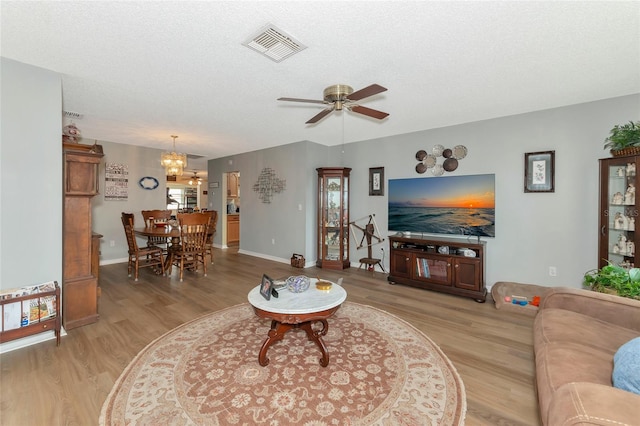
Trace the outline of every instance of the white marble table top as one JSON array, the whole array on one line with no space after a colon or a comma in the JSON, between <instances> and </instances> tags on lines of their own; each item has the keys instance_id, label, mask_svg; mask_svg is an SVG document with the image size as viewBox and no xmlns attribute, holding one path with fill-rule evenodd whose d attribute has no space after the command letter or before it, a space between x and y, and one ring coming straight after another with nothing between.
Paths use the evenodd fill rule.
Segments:
<instances>
[{"instance_id":1,"label":"white marble table top","mask_svg":"<svg viewBox=\"0 0 640 426\"><path fill-rule=\"evenodd\" d=\"M345 301L347 294L343 287L334 283L330 290L318 290L315 285L318 280L315 278L310 278L311 284L307 291L300 293L294 293L285 288L278 290L279 298L272 297L267 301L260 293L260 284L250 291L248 295L248 300L251 305L259 309L269 312L283 314L304 314L323 311L340 305Z\"/></svg>"}]
</instances>

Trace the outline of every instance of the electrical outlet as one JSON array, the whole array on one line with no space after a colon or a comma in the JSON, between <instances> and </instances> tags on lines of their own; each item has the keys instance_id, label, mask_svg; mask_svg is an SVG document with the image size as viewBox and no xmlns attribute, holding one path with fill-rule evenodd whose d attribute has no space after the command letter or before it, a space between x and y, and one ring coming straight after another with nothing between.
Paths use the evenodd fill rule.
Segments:
<instances>
[{"instance_id":1,"label":"electrical outlet","mask_svg":"<svg viewBox=\"0 0 640 426\"><path fill-rule=\"evenodd\" d=\"M272 245L275 245L275 238L272 238Z\"/></svg>"},{"instance_id":2,"label":"electrical outlet","mask_svg":"<svg viewBox=\"0 0 640 426\"><path fill-rule=\"evenodd\" d=\"M115 242L114 240L110 240L109 244L111 248L112 247L115 247Z\"/></svg>"},{"instance_id":3,"label":"electrical outlet","mask_svg":"<svg viewBox=\"0 0 640 426\"><path fill-rule=\"evenodd\" d=\"M549 269L549 276L555 277L556 275L557 277L557 268L554 266L550 266Z\"/></svg>"}]
</instances>

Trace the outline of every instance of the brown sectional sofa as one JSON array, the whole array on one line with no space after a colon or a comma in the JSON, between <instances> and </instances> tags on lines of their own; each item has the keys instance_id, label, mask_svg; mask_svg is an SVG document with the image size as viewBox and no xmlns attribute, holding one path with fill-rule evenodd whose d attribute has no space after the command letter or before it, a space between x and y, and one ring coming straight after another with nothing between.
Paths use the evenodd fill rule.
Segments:
<instances>
[{"instance_id":1,"label":"brown sectional sofa","mask_svg":"<svg viewBox=\"0 0 640 426\"><path fill-rule=\"evenodd\" d=\"M565 288L552 288L545 294L534 322L534 340L537 386L541 418L544 425L640 425L640 395L615 388L612 384L613 356L621 345L640 335L640 301L584 290Z\"/></svg>"}]
</instances>

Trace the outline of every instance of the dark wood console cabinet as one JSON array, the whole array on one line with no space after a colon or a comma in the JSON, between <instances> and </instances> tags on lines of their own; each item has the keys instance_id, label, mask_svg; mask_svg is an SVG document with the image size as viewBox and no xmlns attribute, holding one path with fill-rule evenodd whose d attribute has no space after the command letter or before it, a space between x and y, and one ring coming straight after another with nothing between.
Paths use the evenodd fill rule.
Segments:
<instances>
[{"instance_id":1,"label":"dark wood console cabinet","mask_svg":"<svg viewBox=\"0 0 640 426\"><path fill-rule=\"evenodd\" d=\"M486 243L482 241L478 242L452 238L390 236L390 273L387 281L473 298L478 302L485 302L487 293L484 280L485 254Z\"/></svg>"},{"instance_id":2,"label":"dark wood console cabinet","mask_svg":"<svg viewBox=\"0 0 640 426\"><path fill-rule=\"evenodd\" d=\"M98 303L99 291L95 257L99 239L93 238L92 227L91 199L98 194L98 168L103 156L102 146L96 145L64 144L64 202L63 225L63 272L62 295L62 315L63 327L68 330L98 321Z\"/></svg>"}]
</instances>

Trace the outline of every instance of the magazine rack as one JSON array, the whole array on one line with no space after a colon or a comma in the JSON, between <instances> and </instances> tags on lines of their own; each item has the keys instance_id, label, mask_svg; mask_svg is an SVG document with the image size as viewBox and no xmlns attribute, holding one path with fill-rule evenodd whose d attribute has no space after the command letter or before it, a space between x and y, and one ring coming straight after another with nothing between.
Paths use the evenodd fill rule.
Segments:
<instances>
[{"instance_id":1,"label":"magazine rack","mask_svg":"<svg viewBox=\"0 0 640 426\"><path fill-rule=\"evenodd\" d=\"M15 296L16 293L4 294L0 297L0 306L2 315L1 319L0 338L0 343L2 343L46 331L54 330L56 338L56 345L59 346L60 342L61 323L60 308L60 289L57 282L53 282L54 286L53 290ZM16 328L8 328L13 326L8 323L10 315L13 311L22 313L20 320L20 326ZM51 302L53 307L50 313L47 307L45 311L46 302ZM10 307L19 309L19 312L14 309L9 312Z\"/></svg>"}]
</instances>

